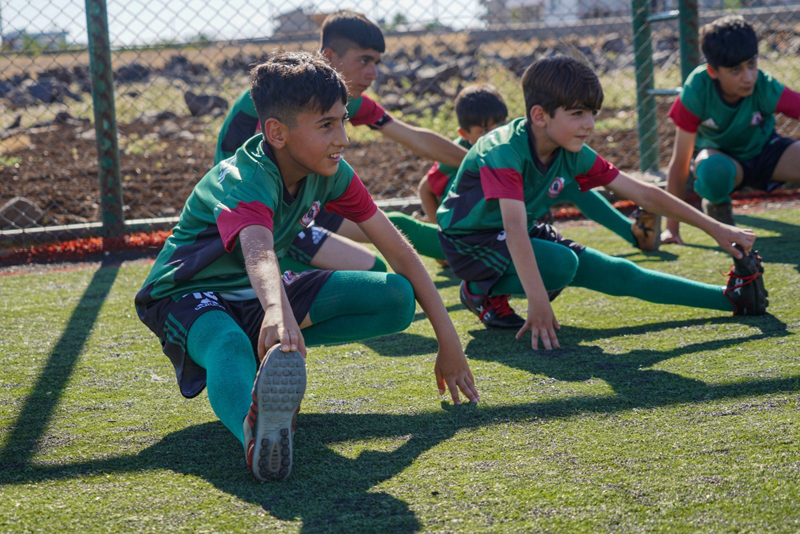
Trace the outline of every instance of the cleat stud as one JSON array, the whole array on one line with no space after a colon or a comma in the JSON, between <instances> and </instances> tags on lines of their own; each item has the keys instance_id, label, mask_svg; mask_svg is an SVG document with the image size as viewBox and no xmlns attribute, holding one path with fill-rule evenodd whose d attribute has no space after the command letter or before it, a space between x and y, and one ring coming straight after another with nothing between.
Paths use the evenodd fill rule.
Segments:
<instances>
[{"instance_id":1,"label":"cleat stud","mask_svg":"<svg viewBox=\"0 0 800 534\"><path fill-rule=\"evenodd\" d=\"M283 428L283 429L280 430L280 435L284 437L288 436L288 429Z\"/></svg>"}]
</instances>

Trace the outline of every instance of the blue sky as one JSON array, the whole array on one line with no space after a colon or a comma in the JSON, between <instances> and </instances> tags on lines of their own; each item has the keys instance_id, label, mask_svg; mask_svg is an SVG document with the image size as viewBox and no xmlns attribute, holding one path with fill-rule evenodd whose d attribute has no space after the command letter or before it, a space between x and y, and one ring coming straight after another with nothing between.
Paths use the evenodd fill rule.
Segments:
<instances>
[{"instance_id":1,"label":"blue sky","mask_svg":"<svg viewBox=\"0 0 800 534\"><path fill-rule=\"evenodd\" d=\"M318 11L327 12L342 8L364 11L373 21L383 18L390 20L400 9L413 22L429 22L437 18L445 24L460 27L478 24L478 15L484 11L477 0L410 0L357 2L349 0L334 1L322 0L313 3L299 0L107 0L109 16L110 37L114 45L144 44L160 40L173 39L184 40L202 33L213 39L233 39L269 36L272 32L274 17L300 6L315 6ZM86 43L85 0L0 0L0 16L3 34L17 30L33 32L64 30L69 32L69 43Z\"/></svg>"}]
</instances>

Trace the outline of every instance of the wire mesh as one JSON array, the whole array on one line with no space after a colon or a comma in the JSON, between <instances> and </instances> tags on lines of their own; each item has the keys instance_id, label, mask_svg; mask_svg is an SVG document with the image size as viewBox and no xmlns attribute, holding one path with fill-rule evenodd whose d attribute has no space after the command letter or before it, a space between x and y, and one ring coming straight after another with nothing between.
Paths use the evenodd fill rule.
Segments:
<instances>
[{"instance_id":1,"label":"wire mesh","mask_svg":"<svg viewBox=\"0 0 800 534\"><path fill-rule=\"evenodd\" d=\"M534 59L557 53L581 54L593 65L605 89L605 102L589 144L623 170L639 169L634 54L630 2L619 0L407 0L365 3L322 1L315 4L266 0L107 0L118 129L125 220L176 217L195 183L211 168L217 136L229 104L248 87L247 70L273 49L316 51L320 25L325 15L340 9L360 10L383 28L387 43L378 79L368 93L395 117L455 138L457 126L452 104L458 91L470 83L489 82L505 96L512 118L525 113L519 75ZM77 236L83 231L74 225L98 226L101 219L84 0L0 0L0 230L44 228L45 232L24 234L32 242L60 232L61 237ZM754 24L761 39L761 66L790 87L800 87L800 13L795 2L740 2L736 0L700 1L700 24L731 12L741 12ZM345 155L377 199L415 197L417 184L430 164L370 129L349 127L351 143ZM655 87L676 87L681 83L677 21L651 26ZM656 110L658 164L665 169L671 149L674 128L665 116L674 97L657 97ZM647 9L652 13L676 8L675 0L648 0ZM797 136L797 123L779 118L778 127L782 135Z\"/></svg>"}]
</instances>

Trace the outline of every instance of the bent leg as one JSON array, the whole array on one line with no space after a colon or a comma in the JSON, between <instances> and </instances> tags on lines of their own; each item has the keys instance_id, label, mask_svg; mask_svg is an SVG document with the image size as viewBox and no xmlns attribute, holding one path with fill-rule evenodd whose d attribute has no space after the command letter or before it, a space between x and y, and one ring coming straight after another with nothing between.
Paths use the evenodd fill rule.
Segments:
<instances>
[{"instance_id":1,"label":"bent leg","mask_svg":"<svg viewBox=\"0 0 800 534\"><path fill-rule=\"evenodd\" d=\"M416 308L413 289L407 279L397 274L356 271L337 271L332 274L321 289L310 309L309 316L312 325L302 330L306 346L353 342L398 332L404 330L411 324Z\"/></svg>"},{"instance_id":2,"label":"bent leg","mask_svg":"<svg viewBox=\"0 0 800 534\"><path fill-rule=\"evenodd\" d=\"M317 252L309 262L314 268L332 270L371 271L386 272L386 264L380 257L362 245L351 240L336 234L330 234L324 241Z\"/></svg>"},{"instance_id":3,"label":"bent leg","mask_svg":"<svg viewBox=\"0 0 800 534\"><path fill-rule=\"evenodd\" d=\"M786 149L781 156L771 178L773 181L790 182L795 182L800 181L800 141L796 141L790 145Z\"/></svg>"},{"instance_id":4,"label":"bent leg","mask_svg":"<svg viewBox=\"0 0 800 534\"><path fill-rule=\"evenodd\" d=\"M397 211L386 213L387 218L391 221L394 226L400 230L407 238L418 254L435 259L444 260L446 259L438 238L438 226L434 224L421 221Z\"/></svg>"},{"instance_id":5,"label":"bent leg","mask_svg":"<svg viewBox=\"0 0 800 534\"><path fill-rule=\"evenodd\" d=\"M357 224L345 218L335 233L358 243L370 243L370 241Z\"/></svg>"},{"instance_id":6,"label":"bent leg","mask_svg":"<svg viewBox=\"0 0 800 534\"><path fill-rule=\"evenodd\" d=\"M578 257L579 261L577 271L571 285L589 289L613 296L628 296L655 303L680 305L733 312L734 307L724 295L724 287L702 283L655 271L644 269L625 259L613 257L587 247Z\"/></svg>"},{"instance_id":7,"label":"bent leg","mask_svg":"<svg viewBox=\"0 0 800 534\"><path fill-rule=\"evenodd\" d=\"M714 204L724 204L730 202L730 194L743 179L744 173L740 164L730 157L716 151L702 150L695 159L695 179L694 190L702 197Z\"/></svg>"},{"instance_id":8,"label":"bent leg","mask_svg":"<svg viewBox=\"0 0 800 534\"><path fill-rule=\"evenodd\" d=\"M547 292L562 289L571 283L579 266L579 258L573 250L564 245L540 239L530 239L541 277ZM512 262L502 276L492 288L491 295L525 294L518 276L517 270ZM480 295L480 289L470 282L469 291Z\"/></svg>"},{"instance_id":9,"label":"bent leg","mask_svg":"<svg viewBox=\"0 0 800 534\"><path fill-rule=\"evenodd\" d=\"M187 345L188 353L192 360L206 370L208 395L211 406L218 419L243 443L243 423L252 402L251 394L256 374L256 361L251 343L247 335L228 314L220 311L212 311L203 314L192 324L187 336Z\"/></svg>"}]
</instances>

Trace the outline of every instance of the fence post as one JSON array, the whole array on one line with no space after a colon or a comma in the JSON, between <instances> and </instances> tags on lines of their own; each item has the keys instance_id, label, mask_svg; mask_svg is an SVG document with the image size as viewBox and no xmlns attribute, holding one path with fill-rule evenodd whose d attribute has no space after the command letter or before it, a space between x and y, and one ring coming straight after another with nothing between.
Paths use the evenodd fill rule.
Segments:
<instances>
[{"instance_id":1,"label":"fence post","mask_svg":"<svg viewBox=\"0 0 800 534\"><path fill-rule=\"evenodd\" d=\"M102 212L103 233L104 237L118 237L124 234L124 219L115 110L113 78L111 59L106 0L86 0L86 7L93 102L98 158L98 173Z\"/></svg>"},{"instance_id":2,"label":"fence post","mask_svg":"<svg viewBox=\"0 0 800 534\"><path fill-rule=\"evenodd\" d=\"M698 28L698 4L697 0L678 0L678 8L680 13L679 20L680 52L682 81L685 82L689 75L700 63Z\"/></svg>"},{"instance_id":3,"label":"fence post","mask_svg":"<svg viewBox=\"0 0 800 534\"><path fill-rule=\"evenodd\" d=\"M637 89L637 105L640 166L642 171L658 170L658 150L656 104L654 96L648 92L654 88L654 72L652 56L652 44L650 24L648 20L649 12L649 0L632 0L632 16L635 72Z\"/></svg>"}]
</instances>

